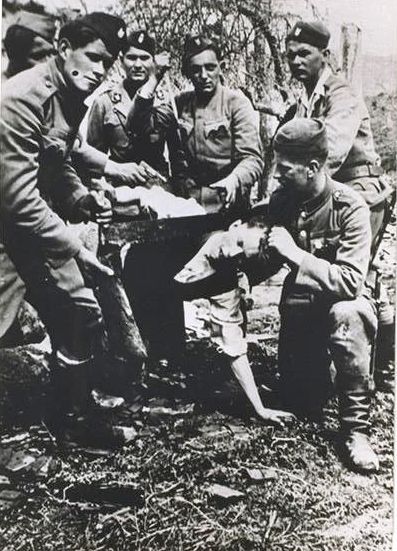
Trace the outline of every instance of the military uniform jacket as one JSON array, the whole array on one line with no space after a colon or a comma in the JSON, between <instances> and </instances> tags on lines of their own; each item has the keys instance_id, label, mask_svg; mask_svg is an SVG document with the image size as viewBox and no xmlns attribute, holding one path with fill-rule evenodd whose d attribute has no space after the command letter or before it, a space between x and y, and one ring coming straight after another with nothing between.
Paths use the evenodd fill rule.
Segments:
<instances>
[{"instance_id":1,"label":"military uniform jacket","mask_svg":"<svg viewBox=\"0 0 397 551\"><path fill-rule=\"evenodd\" d=\"M346 181L350 179L344 177L343 172L351 168L364 165L379 165L379 157L375 151L368 110L362 98L357 96L347 82L342 76L332 73L330 69L326 67L319 80L311 98L302 97L287 113L285 122L295 116L299 117L316 118L323 120L327 131L329 154L327 165L328 171L332 177L339 181Z\"/></svg>"},{"instance_id":2,"label":"military uniform jacket","mask_svg":"<svg viewBox=\"0 0 397 551\"><path fill-rule=\"evenodd\" d=\"M188 167L188 175L200 186L208 186L232 173L236 175L242 188L251 186L261 175L263 166L257 118L250 102L241 91L219 85L214 95L205 107L198 107L194 91L184 92L176 97L180 133ZM129 123L136 133L145 136L155 128L172 127L177 124L170 104L161 105L158 109L153 109L153 100L141 97L138 92L134 100L129 119Z\"/></svg>"},{"instance_id":3,"label":"military uniform jacket","mask_svg":"<svg viewBox=\"0 0 397 551\"><path fill-rule=\"evenodd\" d=\"M285 289L289 294L305 295L323 300L331 304L338 301L354 299L364 292L364 286L367 275L370 256L371 234L369 209L359 194L347 186L333 180L327 176L326 187L320 195L300 205L293 196L281 187L273 192L269 206L272 223L286 227L294 238L299 247L306 251L301 265L290 273L286 280Z\"/></svg>"},{"instance_id":4,"label":"military uniform jacket","mask_svg":"<svg viewBox=\"0 0 397 551\"><path fill-rule=\"evenodd\" d=\"M109 153L111 159L118 162L139 162L143 160L167 177L169 173L168 165L164 157L164 149L166 141L170 154L171 170L173 174L176 170L173 156L176 146L176 138L175 129L152 128L142 136L137 136L134 131L134 127L128 127L127 120L132 101L123 83L120 84L103 92L94 102L89 114L87 133L87 142L97 149L105 153Z\"/></svg>"},{"instance_id":5,"label":"military uniform jacket","mask_svg":"<svg viewBox=\"0 0 397 551\"><path fill-rule=\"evenodd\" d=\"M17 235L33 238L44 258L53 266L60 266L76 254L82 245L60 216L69 218L77 201L87 193L70 162L70 151L85 109L69 92L57 64L58 60L54 59L21 73L10 79L3 88L1 112L1 201L0 207L2 239L7 246L8 237Z\"/></svg>"}]
</instances>

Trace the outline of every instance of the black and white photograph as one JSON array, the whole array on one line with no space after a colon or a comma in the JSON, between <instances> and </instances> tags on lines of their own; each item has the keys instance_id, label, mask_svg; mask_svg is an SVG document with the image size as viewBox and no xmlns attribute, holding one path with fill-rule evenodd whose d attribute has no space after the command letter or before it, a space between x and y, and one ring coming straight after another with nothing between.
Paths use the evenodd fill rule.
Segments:
<instances>
[{"instance_id":1,"label":"black and white photograph","mask_svg":"<svg viewBox=\"0 0 397 551\"><path fill-rule=\"evenodd\" d=\"M0 210L0 550L13 551L393 551L397 540L394 532L396 243L397 149L397 3L388 0L3 0L1 25Z\"/></svg>"}]
</instances>

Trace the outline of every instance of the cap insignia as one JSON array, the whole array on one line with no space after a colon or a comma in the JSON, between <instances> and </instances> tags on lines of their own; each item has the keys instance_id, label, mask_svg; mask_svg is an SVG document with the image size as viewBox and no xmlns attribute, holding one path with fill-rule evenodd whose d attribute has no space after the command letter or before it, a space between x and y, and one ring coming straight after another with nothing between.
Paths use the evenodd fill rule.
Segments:
<instances>
[{"instance_id":1,"label":"cap insignia","mask_svg":"<svg viewBox=\"0 0 397 551\"><path fill-rule=\"evenodd\" d=\"M144 34L142 31L138 37L138 43L140 43L141 44L144 40Z\"/></svg>"},{"instance_id":2,"label":"cap insignia","mask_svg":"<svg viewBox=\"0 0 397 551\"><path fill-rule=\"evenodd\" d=\"M125 30L122 28L120 28L117 34L118 38L120 39L124 37L125 35Z\"/></svg>"}]
</instances>

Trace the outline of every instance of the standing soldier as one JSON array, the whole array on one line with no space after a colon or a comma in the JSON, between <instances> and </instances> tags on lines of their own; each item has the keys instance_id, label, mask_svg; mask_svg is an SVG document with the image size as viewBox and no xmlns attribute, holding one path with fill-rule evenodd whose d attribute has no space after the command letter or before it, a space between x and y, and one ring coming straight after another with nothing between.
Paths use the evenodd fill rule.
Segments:
<instances>
[{"instance_id":1,"label":"standing soldier","mask_svg":"<svg viewBox=\"0 0 397 551\"><path fill-rule=\"evenodd\" d=\"M109 221L111 217L111 204L94 192L88 193L70 163L70 151L85 111L84 100L102 81L121 49L125 35L125 24L120 18L96 12L66 24L60 31L57 57L11 78L3 88L1 134L2 167L0 184L1 188L1 254L6 263L1 262L0 302L2 319L10 319L3 296L9 289L8 282L12 273L4 271L3 266L12 267L18 273L26 288L26 296L35 307L46 326L53 345L53 373L60 388L59 400L64 402L65 411L82 412L89 401L94 376L97 382L102 354L104 327L100 309L91 289L86 287L84 277L94 280L100 275L112 275L111 270L101 264L93 254L84 247L73 231L63 220L79 221L92 219L100 223ZM13 296L13 308L23 297L25 289L21 286Z\"/></svg>"},{"instance_id":2,"label":"standing soldier","mask_svg":"<svg viewBox=\"0 0 397 551\"><path fill-rule=\"evenodd\" d=\"M250 101L240 90L232 90L223 84L220 53L216 43L202 35L187 37L184 49L182 71L192 82L194 90L176 96L176 104L181 141L187 162L186 177L182 191L185 197L193 197L210 213L218 212L226 208L238 218L248 208L250 187L260 178L263 168L257 116ZM213 340L227 357L232 370L259 417L281 424L288 416L282 412L266 409L261 401L248 360L241 307L241 294L236 277L228 286L229 291L210 298L212 331ZM136 95L129 118L129 128L142 139L149 136L154 129L171 128L176 124L174 111L169 104L154 109L153 98L164 71L152 65L148 80ZM191 245L190 253L196 252Z\"/></svg>"},{"instance_id":3,"label":"standing soldier","mask_svg":"<svg viewBox=\"0 0 397 551\"><path fill-rule=\"evenodd\" d=\"M363 99L355 94L349 85L341 75L333 73L327 62L329 55L328 45L330 34L326 27L319 21L296 23L286 38L287 59L293 77L303 84L304 92L299 101L287 112L285 120L295 117L318 118L324 121L328 137L329 153L326 167L329 173L334 179L356 189L364 198L371 210L371 228L374 243L382 226L385 213L386 200L392 191L382 177L383 170L380 165L380 160L375 150L368 111ZM387 299L386 290L381 287L381 299L379 311L378 348L379 370L386 372L391 369L386 366L394 361L394 317L393 310Z\"/></svg>"},{"instance_id":4,"label":"standing soldier","mask_svg":"<svg viewBox=\"0 0 397 551\"><path fill-rule=\"evenodd\" d=\"M4 47L8 57L8 65L3 74L3 79L7 79L17 74L22 71L30 68L39 63L46 61L55 54L54 42L53 44L56 29L55 22L53 18L47 15L37 14L25 11L20 11L17 15L15 22L8 28L4 40Z\"/></svg>"}]
</instances>

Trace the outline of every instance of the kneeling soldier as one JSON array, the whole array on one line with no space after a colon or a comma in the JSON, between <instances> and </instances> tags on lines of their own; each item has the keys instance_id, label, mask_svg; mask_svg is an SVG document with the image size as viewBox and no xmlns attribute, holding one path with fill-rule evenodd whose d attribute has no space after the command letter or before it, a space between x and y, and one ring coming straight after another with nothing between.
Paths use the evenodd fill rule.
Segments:
<instances>
[{"instance_id":1,"label":"kneeling soldier","mask_svg":"<svg viewBox=\"0 0 397 551\"><path fill-rule=\"evenodd\" d=\"M269 208L274 226L270 232L268 244L289 266L291 270L285 281L280 305L281 323L279 343L279 366L285 403L296 410L308 410L319 390L318 385L332 360L335 365L342 438L351 467L366 472L378 470L378 460L368 440L370 399L369 387L370 377L370 349L376 328L376 312L370 289L365 285L370 257L371 239L370 212L363 199L352 189L331 179L324 170L328 152L325 124L315 119L293 119L279 130L274 141L276 156L276 174L280 187L272 194Z\"/></svg>"}]
</instances>

